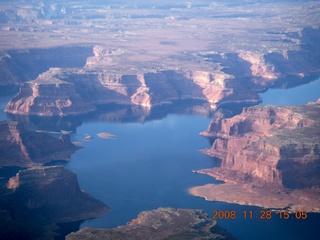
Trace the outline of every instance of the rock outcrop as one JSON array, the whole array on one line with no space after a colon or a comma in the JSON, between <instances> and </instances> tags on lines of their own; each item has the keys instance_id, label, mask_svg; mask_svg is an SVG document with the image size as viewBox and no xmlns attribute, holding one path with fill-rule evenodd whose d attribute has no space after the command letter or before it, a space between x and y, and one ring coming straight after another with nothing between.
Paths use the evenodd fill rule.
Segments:
<instances>
[{"instance_id":1,"label":"rock outcrop","mask_svg":"<svg viewBox=\"0 0 320 240\"><path fill-rule=\"evenodd\" d=\"M252 177L256 177L268 183L278 186L293 188L302 188L314 185L320 185L320 177L316 174L312 174L306 169L313 169L314 173L320 172L320 153L319 149L320 143L320 134L319 130L320 122L320 104L310 104L310 105L299 107L283 107L267 106L263 107L259 106L245 108L241 114L229 119L217 119L212 121L209 126L208 130L202 133L206 137L219 137L214 142L211 149L204 151L212 156L223 159L220 168L236 171Z\"/></svg>"},{"instance_id":2,"label":"rock outcrop","mask_svg":"<svg viewBox=\"0 0 320 240\"><path fill-rule=\"evenodd\" d=\"M15 114L28 113L32 115L48 116L57 115L67 115L86 113L95 110L95 108L91 103L86 103L82 97L76 92L74 85L54 78L49 78L42 82L43 75L47 76L49 74L42 74L35 82L29 83L25 83L21 88L19 94L10 101L7 106L7 111Z\"/></svg>"},{"instance_id":3,"label":"rock outcrop","mask_svg":"<svg viewBox=\"0 0 320 240\"><path fill-rule=\"evenodd\" d=\"M74 233L69 234L66 238L67 240L86 239L124 239L128 240L133 239L154 239L156 240L165 239L221 239L230 240L234 238L223 229L218 226L216 221L209 218L205 212L200 210L165 208L159 208L156 210L141 212L136 219L134 219L125 226L121 226L113 229L94 229L86 228Z\"/></svg>"},{"instance_id":4,"label":"rock outcrop","mask_svg":"<svg viewBox=\"0 0 320 240\"><path fill-rule=\"evenodd\" d=\"M81 190L78 183L76 174L62 167L53 166L49 167L37 167L19 171L16 176L11 178L7 184L7 188L13 190L4 197L5 205L9 205L8 208L15 219L24 220L35 222L39 221L42 224L56 222L60 222L75 221L100 216L106 213L108 208L105 204L100 201L95 199L87 193Z\"/></svg>"},{"instance_id":5,"label":"rock outcrop","mask_svg":"<svg viewBox=\"0 0 320 240\"><path fill-rule=\"evenodd\" d=\"M50 167L37 167L19 171L16 175L9 180L6 190L1 192L0 199L0 223L4 226L11 224L7 229L1 229L2 237L25 236L21 239L53 239L54 231L58 228L53 224L61 222L72 222L100 216L104 215L109 210L108 206L80 189L76 175L63 167L52 166Z\"/></svg>"},{"instance_id":6,"label":"rock outcrop","mask_svg":"<svg viewBox=\"0 0 320 240\"><path fill-rule=\"evenodd\" d=\"M319 175L320 169L320 104L312 103L305 106L286 107L260 106L245 108L241 114L227 119L216 119L211 122L208 128L202 135L215 138L211 148L203 151L205 153L222 160L220 167L198 171L208 174L226 182L225 189L232 188L231 184L238 184L252 193L269 189L271 192L269 197L278 192L293 193L280 195L287 200L285 207L291 203L302 206L305 201L299 198L297 191L305 191L304 197L309 199L308 211L320 211L320 205L314 202L314 196L319 194L320 179ZM194 189L190 192L202 195L208 199L213 199L209 195L214 195L213 191L209 194L209 187L215 188L213 185L207 185L207 195L203 189ZM233 199L234 202L254 202L248 194L248 199L244 198L237 200ZM265 193L260 195L260 204L268 199ZM236 197L234 193L226 197L231 201L230 196ZM224 188L223 184L217 188Z\"/></svg>"},{"instance_id":7,"label":"rock outcrop","mask_svg":"<svg viewBox=\"0 0 320 240\"><path fill-rule=\"evenodd\" d=\"M213 109L227 103L247 103L256 104L260 102L260 98L257 93L272 87L288 87L303 84L316 78L320 69L320 52L315 42L320 32L318 28L305 28L299 32L295 49L282 52L258 52L247 50L240 50L236 52L205 52L191 57L200 62L198 66L166 67L162 68L151 62L149 68L137 67L134 62L131 68L124 69L121 65L122 59L132 55L128 50L121 48L112 49L100 46L93 47L94 56L88 58L84 68L51 68L38 76L35 80L26 82L21 86L20 91L7 105L6 112L23 115L60 116L81 114L94 111L97 105L111 103L143 106L149 108L158 105L171 103L178 100L191 99L203 100L209 103ZM18 81L12 74L13 83ZM5 54L3 61L9 57ZM209 65L204 67L204 63ZM11 76L8 71L6 74Z\"/></svg>"},{"instance_id":8,"label":"rock outcrop","mask_svg":"<svg viewBox=\"0 0 320 240\"><path fill-rule=\"evenodd\" d=\"M53 67L84 67L86 60L92 53L92 47L86 46L69 46L67 47L55 47L47 49L46 48L22 50L11 50L0 53L0 86L14 85L18 86L27 81L33 80L40 74Z\"/></svg>"},{"instance_id":9,"label":"rock outcrop","mask_svg":"<svg viewBox=\"0 0 320 240\"><path fill-rule=\"evenodd\" d=\"M100 70L80 69L60 69L54 68L40 75L36 80L28 82L22 85L20 91L8 104L6 108L7 112L15 114L23 114L47 116L80 114L88 112L94 111L96 105L110 103L141 105L150 108L156 105L171 103L174 101L188 99L204 100L214 105L223 102L233 102L250 101L255 103L259 102L259 98L257 94L245 89L239 82L233 81L228 81L230 76L223 74L218 74L200 71L175 71L171 70L152 73L138 74L136 75L114 74L107 73Z\"/></svg>"},{"instance_id":10,"label":"rock outcrop","mask_svg":"<svg viewBox=\"0 0 320 240\"><path fill-rule=\"evenodd\" d=\"M70 156L80 148L72 144L68 135L62 134L60 138L56 138L42 132L27 131L21 124L16 122L0 121L0 129L1 133L0 138L0 166L13 166L28 167L36 165L41 165L56 160L69 160Z\"/></svg>"}]
</instances>

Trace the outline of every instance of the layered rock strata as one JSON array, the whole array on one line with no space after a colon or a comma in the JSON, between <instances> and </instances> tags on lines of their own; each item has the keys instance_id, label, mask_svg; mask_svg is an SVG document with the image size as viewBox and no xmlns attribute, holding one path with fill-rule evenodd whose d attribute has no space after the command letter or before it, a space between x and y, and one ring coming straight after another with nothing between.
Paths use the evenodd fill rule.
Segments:
<instances>
[{"instance_id":1,"label":"layered rock strata","mask_svg":"<svg viewBox=\"0 0 320 240\"><path fill-rule=\"evenodd\" d=\"M272 87L288 87L298 85L315 79L320 70L320 64L319 60L320 52L315 41L320 33L319 28L306 28L296 34L297 39L296 48L292 50L261 52L246 50L240 50L236 52L215 52L205 51L195 54L187 53L192 64L188 64L181 58L182 66L168 66L151 62L146 67L142 63L138 66L133 62L131 68L122 68L121 61L133 54L126 49L120 48L110 48L99 46L93 47L94 56L88 58L86 64L83 68L52 68L38 76L35 80L26 82L21 86L20 91L7 105L6 111L13 114L51 116L58 115L62 116L80 114L95 111L97 105L111 103L138 105L150 108L157 105L171 103L178 100L187 99L199 99L208 102L213 109L223 104L230 103L250 103L255 104L259 103L260 99L257 93ZM193 62L198 60L199 64Z\"/></svg>"},{"instance_id":2,"label":"layered rock strata","mask_svg":"<svg viewBox=\"0 0 320 240\"><path fill-rule=\"evenodd\" d=\"M203 151L205 153L222 160L220 167L198 171L217 178L226 182L226 184L198 187L191 189L191 194L202 196L212 200L219 200L271 207L285 207L296 208L303 207L310 211L320 211L319 199L320 174L320 107L319 103L314 103L304 106L288 107L260 106L245 108L241 114L227 119L216 119L211 122L208 128L202 135L215 138L211 148Z\"/></svg>"},{"instance_id":3,"label":"layered rock strata","mask_svg":"<svg viewBox=\"0 0 320 240\"><path fill-rule=\"evenodd\" d=\"M0 47L0 85L19 84L36 79L40 73L52 67L84 67L81 71L63 70L71 74L62 79L63 83L51 84L36 80L23 86L23 90L8 106L7 111L20 114L51 115L77 114L94 110L92 105L108 102L113 102L140 105L150 107L180 99L204 99L215 107L222 103L251 101L255 104L260 100L256 93L272 86L286 87L303 83L314 74L318 74L320 70L319 27L320 19L319 14L320 4L316 1L280 1L274 2L251 0L253 1L229 1L215 2L201 1L191 4L158 2L138 3L131 6L119 1L105 5L103 1L94 2L84 1L79 3L64 1L58 4L40 1L11 1L11 5L4 2L0 4L0 20L1 24ZM64 92L68 88L72 95L69 99ZM88 58L88 49L93 49L93 56ZM52 95L47 96L47 88L52 88ZM87 104L86 94L93 98ZM61 89L54 89L57 84Z\"/></svg>"},{"instance_id":4,"label":"layered rock strata","mask_svg":"<svg viewBox=\"0 0 320 240\"><path fill-rule=\"evenodd\" d=\"M94 111L98 104L114 103L140 105L150 108L153 106L172 102L173 101L185 99L194 99L207 101L213 104L213 105L224 101L246 101L248 97L253 102L259 102L258 95L245 89L242 85L234 81L229 81L230 76L221 74L219 75L209 72L195 71L161 71L153 73L149 73L133 75L117 74L111 74L99 70L81 69L60 69L54 68L40 75L36 80L28 82L22 85L20 91L8 104L6 108L6 112L17 114L25 114L46 116L79 114Z\"/></svg>"},{"instance_id":5,"label":"layered rock strata","mask_svg":"<svg viewBox=\"0 0 320 240\"><path fill-rule=\"evenodd\" d=\"M230 240L234 238L223 229L218 226L216 221L209 218L205 212L200 210L165 208L159 208L156 210L141 212L136 219L134 219L125 226L121 226L113 229L94 229L86 228L74 233L69 234L66 238L67 240L86 239L124 239L128 240L133 239L153 239L157 240L164 239L221 239Z\"/></svg>"},{"instance_id":6,"label":"layered rock strata","mask_svg":"<svg viewBox=\"0 0 320 240\"><path fill-rule=\"evenodd\" d=\"M22 125L16 122L0 121L0 133L1 131L0 140L0 166L13 166L28 167L36 165L41 165L56 160L69 160L71 155L80 148L71 143L69 135L62 134L60 138L56 138L42 132L35 132L26 130Z\"/></svg>"}]
</instances>

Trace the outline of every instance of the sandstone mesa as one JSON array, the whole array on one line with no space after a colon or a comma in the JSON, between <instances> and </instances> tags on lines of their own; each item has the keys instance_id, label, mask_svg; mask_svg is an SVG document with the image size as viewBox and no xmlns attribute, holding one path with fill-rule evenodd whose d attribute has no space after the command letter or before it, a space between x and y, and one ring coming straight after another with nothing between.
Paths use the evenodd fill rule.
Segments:
<instances>
[{"instance_id":1,"label":"sandstone mesa","mask_svg":"<svg viewBox=\"0 0 320 240\"><path fill-rule=\"evenodd\" d=\"M317 102L302 106L287 107L265 106L258 106L245 108L242 113L231 118L213 120L206 131L201 134L215 139L210 149L203 150L205 154L221 159L221 165L215 168L197 171L200 173L207 174L225 182L224 184L215 185L211 184L190 189L191 194L204 197L208 200L215 200L250 205L254 205L271 208L287 208L291 210L304 209L311 212L320 212L320 206L318 200L320 196L320 180L319 176L320 166L320 153L319 149L320 143L320 106Z\"/></svg>"}]
</instances>

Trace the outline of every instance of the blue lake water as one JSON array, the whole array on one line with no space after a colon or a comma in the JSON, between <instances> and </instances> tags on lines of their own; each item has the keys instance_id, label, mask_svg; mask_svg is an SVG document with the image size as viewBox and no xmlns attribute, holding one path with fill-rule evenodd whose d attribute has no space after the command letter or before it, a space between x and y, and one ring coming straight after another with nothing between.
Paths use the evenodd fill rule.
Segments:
<instances>
[{"instance_id":1,"label":"blue lake water","mask_svg":"<svg viewBox=\"0 0 320 240\"><path fill-rule=\"evenodd\" d=\"M215 166L215 160L206 155L202 154L198 150L210 147L209 142L206 138L200 136L199 132L205 130L212 118L197 115L174 113L164 114L160 117L143 120L139 118L116 121L117 117L110 118L98 117L90 117L79 120L75 126L70 127L73 131L70 136L74 142L81 142L82 149L73 154L71 161L65 167L77 174L80 187L107 204L112 209L103 217L84 221L80 227L110 228L125 224L132 219L136 217L139 212L160 207L169 207L203 209L212 217L212 210L235 210L239 215L243 212L252 210L255 216L259 215L260 208L220 202L209 202L202 198L192 196L187 193L189 187L218 182L209 176L193 173L192 170L206 168L211 168ZM242 240L265 239L289 239L293 240L308 239L317 239L320 234L320 214L309 214L307 220L281 219L275 214L271 220L249 219L219 220L219 225L225 228L238 239ZM101 132L107 132L118 136L114 139L101 139L96 135ZM39 121L35 121L31 124L27 121L29 128L43 128ZM5 106L8 96L2 96L0 100L1 109ZM58 130L66 130L67 122L61 126L53 124ZM91 141L82 141L87 134L93 137ZM4 113L0 113L1 120L9 117ZM304 98L304 104L311 100ZM307 85L313 89L314 85Z\"/></svg>"},{"instance_id":2,"label":"blue lake water","mask_svg":"<svg viewBox=\"0 0 320 240\"><path fill-rule=\"evenodd\" d=\"M99 228L114 227L125 224L132 219L136 217L139 212L160 207L169 207L203 209L212 217L212 210L235 210L239 215L243 212L252 210L255 216L259 215L259 208L250 206L244 206L219 202L209 202L201 198L192 196L187 193L187 189L193 186L216 182L213 178L191 172L195 169L209 168L214 166L214 160L207 156L202 154L197 150L210 147L206 138L199 136L199 132L204 130L212 119L198 116L172 114L163 119L140 123L85 122L77 129L77 133L73 135L74 141L81 141L86 133L94 137L91 141L83 143L84 148L73 155L73 160L65 166L77 174L81 187L110 206L111 211L103 217L85 221L80 227L95 227ZM275 215L271 220L248 219L222 220L218 223L239 239L315 239L315 232L319 237L320 231L315 226L320 220L320 214L309 214L307 220L284 220ZM116 139L100 139L95 135L100 132L109 132L118 136Z\"/></svg>"},{"instance_id":3,"label":"blue lake water","mask_svg":"<svg viewBox=\"0 0 320 240\"><path fill-rule=\"evenodd\" d=\"M85 123L78 129L75 137L75 141L81 141L86 133L94 137L91 141L83 143L84 148L73 155L73 160L65 166L77 174L81 187L108 204L112 210L103 218L86 221L83 226L113 227L125 223L133 218L141 211L166 206L186 207L192 200L187 193L188 187L215 181L210 177L193 173L193 169L213 167L213 160L197 151L210 145L206 139L199 136L199 132L209 123L210 119L196 116L184 115L170 115L164 119L151 121L143 123L118 123L96 122ZM101 139L96 136L100 132L108 132L117 135L117 139Z\"/></svg>"},{"instance_id":4,"label":"blue lake water","mask_svg":"<svg viewBox=\"0 0 320 240\"><path fill-rule=\"evenodd\" d=\"M309 102L316 102L320 97L320 79L318 79L306 84L292 88L286 89L270 89L264 93L259 94L263 101L260 105L277 105L282 106L303 105Z\"/></svg>"},{"instance_id":5,"label":"blue lake water","mask_svg":"<svg viewBox=\"0 0 320 240\"><path fill-rule=\"evenodd\" d=\"M172 114L163 119L140 123L85 122L77 129L77 133L73 135L74 141L81 141L86 133L94 137L91 141L83 143L84 148L73 155L73 160L65 166L77 174L81 187L110 206L111 211L103 217L85 221L81 227L96 227L100 228L113 227L124 224L136 217L139 212L160 207L169 207L203 209L212 217L212 210L234 210L238 213L252 210L257 217L260 208L219 202L208 202L202 198L190 196L187 192L189 187L216 182L213 178L191 172L195 169L209 168L214 166L214 160L207 156L202 154L197 150L209 147L208 140L197 134L206 128L211 119L198 116ZM239 239L302 239L308 235L308 239L315 239L311 230L320 219L319 214L314 214L306 220L281 220L275 216L270 220L223 220L218 223ZM95 135L100 132L109 132L118 136L116 139L100 139Z\"/></svg>"}]
</instances>

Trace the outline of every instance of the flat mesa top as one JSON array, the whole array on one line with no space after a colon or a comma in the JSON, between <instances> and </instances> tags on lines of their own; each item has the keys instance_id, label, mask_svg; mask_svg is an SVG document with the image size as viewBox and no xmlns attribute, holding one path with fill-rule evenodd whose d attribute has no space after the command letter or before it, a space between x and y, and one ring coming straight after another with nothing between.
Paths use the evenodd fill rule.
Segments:
<instances>
[{"instance_id":1,"label":"flat mesa top","mask_svg":"<svg viewBox=\"0 0 320 240\"><path fill-rule=\"evenodd\" d=\"M0 2L0 11L3 17L0 23L0 51L6 51L12 49L47 48L64 45L98 45L118 49L124 49L125 57L120 53L113 55L109 65L125 68L132 67L148 68L152 65L159 69L164 68L178 68L182 65L189 68L206 69L216 67L208 62L198 60L197 56L202 53L249 51L262 53L273 52L278 52L282 53L299 48L299 41L297 35L304 27L320 27L320 2L310 1L293 2L265 1L222 1L216 2L200 0L193 3L180 3L171 4L167 1L158 3L139 1L127 4L121 2L106 4L101 1L94 3L90 1L73 2L59 1L59 4L54 4L50 1L44 3L40 1L27 2L15 1L8 3Z\"/></svg>"}]
</instances>

